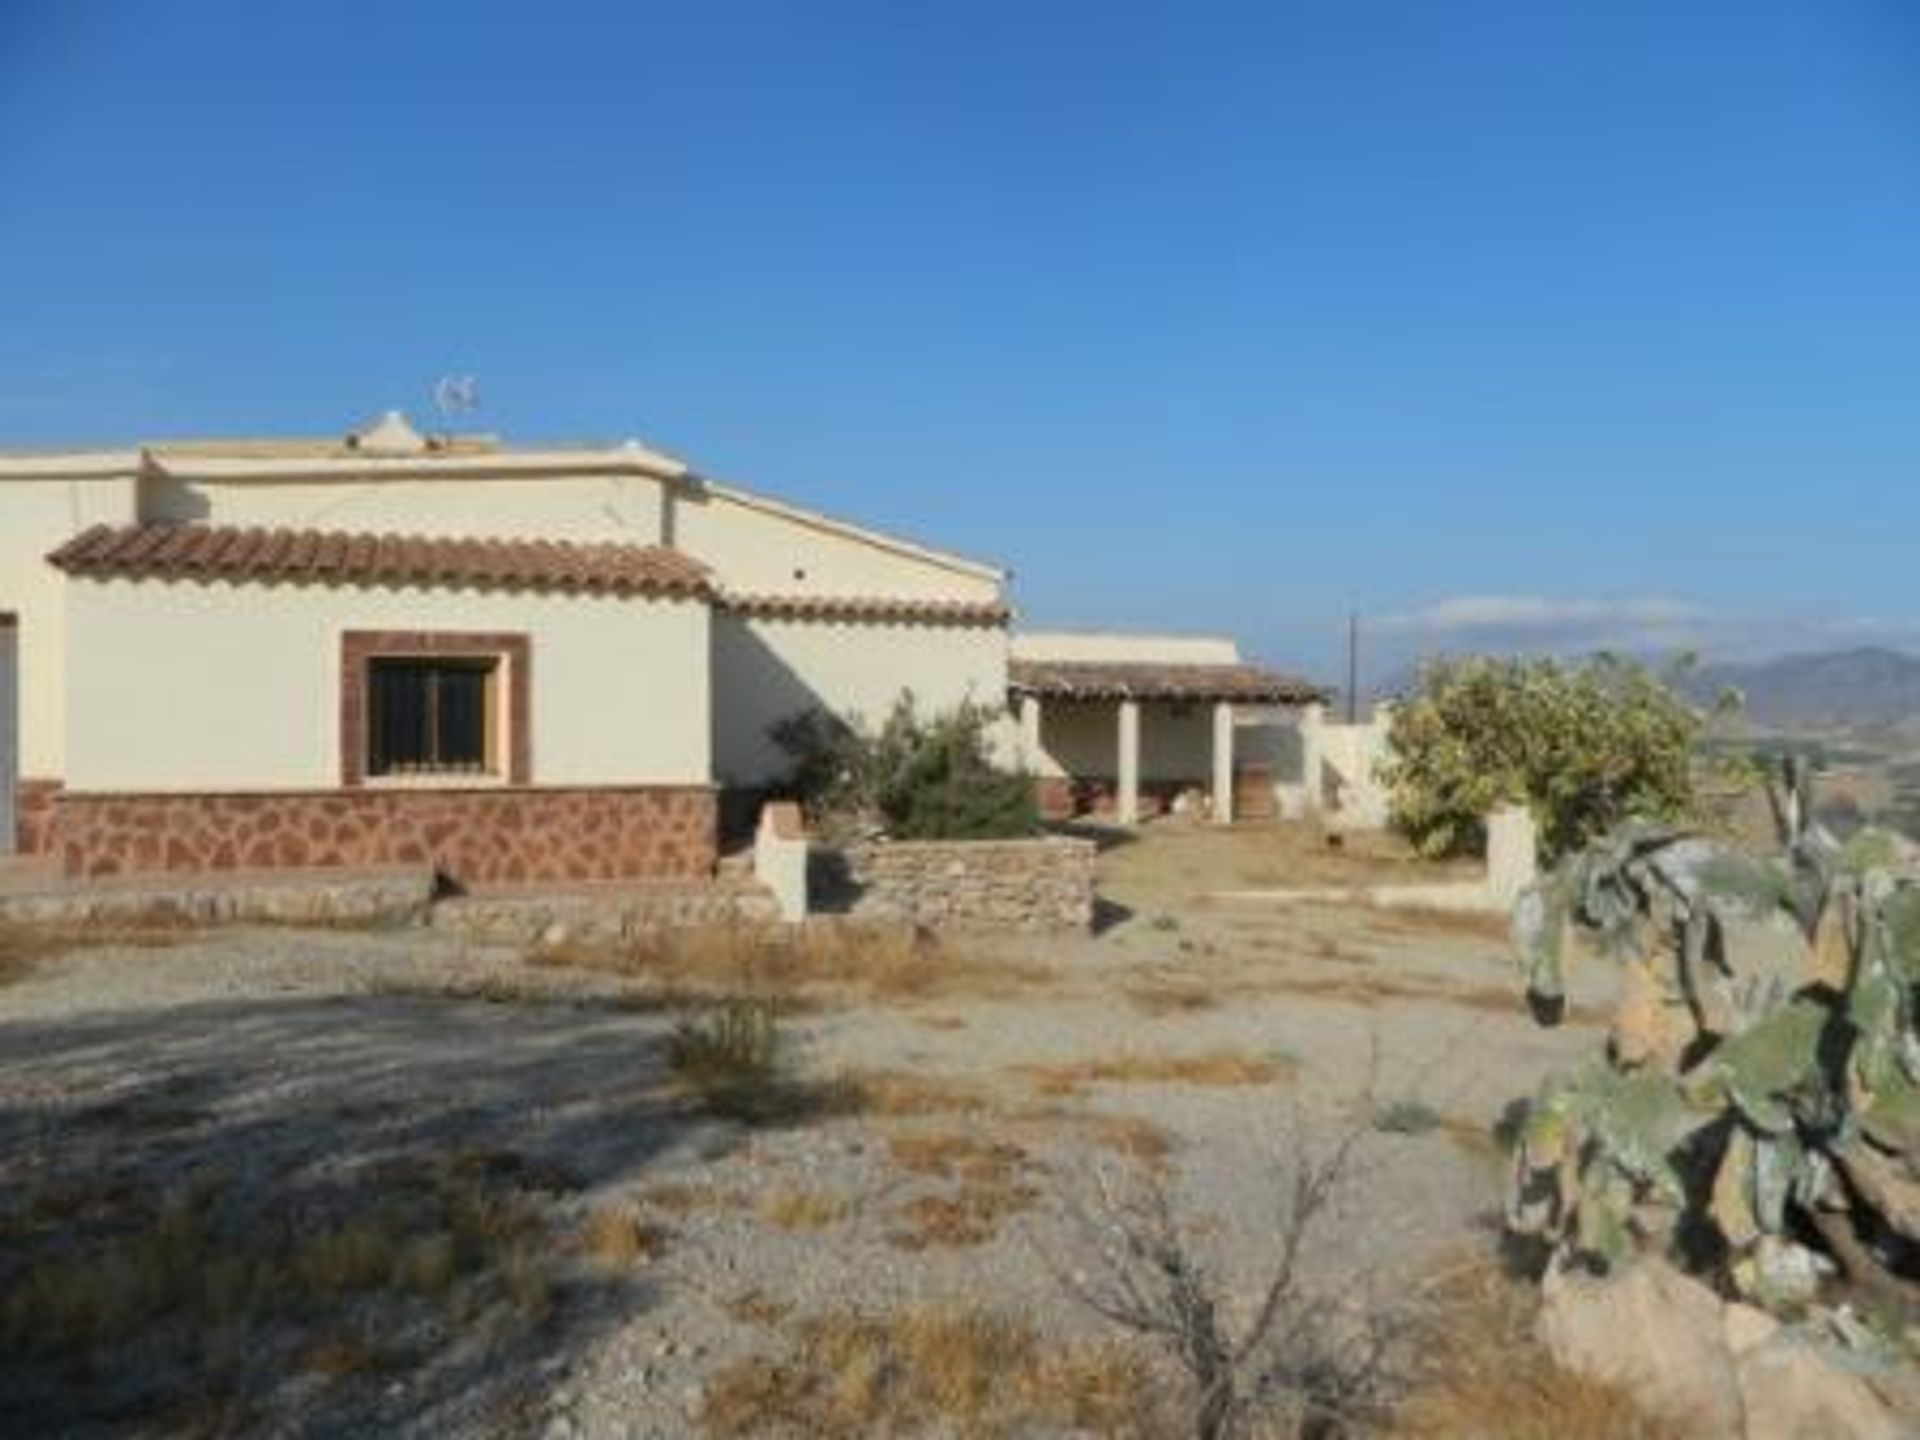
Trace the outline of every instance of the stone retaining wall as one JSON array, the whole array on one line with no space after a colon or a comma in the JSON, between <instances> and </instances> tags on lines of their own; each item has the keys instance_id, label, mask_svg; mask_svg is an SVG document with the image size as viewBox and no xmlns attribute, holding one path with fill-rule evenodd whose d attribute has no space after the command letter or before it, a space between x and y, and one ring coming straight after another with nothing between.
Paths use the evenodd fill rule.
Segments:
<instances>
[{"instance_id":1,"label":"stone retaining wall","mask_svg":"<svg viewBox=\"0 0 1920 1440\"><path fill-rule=\"evenodd\" d=\"M706 878L716 862L716 807L713 789L699 786L650 787L345 789L326 791L201 794L65 792L54 801L54 849L67 876L80 878L144 874L206 874L251 869L429 866L458 886L560 884L613 880Z\"/></svg>"},{"instance_id":2,"label":"stone retaining wall","mask_svg":"<svg viewBox=\"0 0 1920 1440\"><path fill-rule=\"evenodd\" d=\"M988 841L890 841L863 843L820 854L826 874L825 890L838 892L839 901L855 916L923 925L1031 930L1089 929L1094 917L1095 844L1088 840L1057 837L1022 840ZM834 895L824 895L830 909Z\"/></svg>"},{"instance_id":3,"label":"stone retaining wall","mask_svg":"<svg viewBox=\"0 0 1920 1440\"><path fill-rule=\"evenodd\" d=\"M472 896L444 899L434 906L430 924L482 943L549 946L613 943L672 929L771 924L781 918L772 892L749 880L722 879L694 884L664 884L609 887L605 892Z\"/></svg>"},{"instance_id":4,"label":"stone retaining wall","mask_svg":"<svg viewBox=\"0 0 1920 1440\"><path fill-rule=\"evenodd\" d=\"M171 924L201 926L228 923L347 926L404 925L423 921L433 901L437 881L429 869L421 868L373 873L280 874L76 883L54 880L42 888L0 891L0 924L55 929Z\"/></svg>"}]
</instances>

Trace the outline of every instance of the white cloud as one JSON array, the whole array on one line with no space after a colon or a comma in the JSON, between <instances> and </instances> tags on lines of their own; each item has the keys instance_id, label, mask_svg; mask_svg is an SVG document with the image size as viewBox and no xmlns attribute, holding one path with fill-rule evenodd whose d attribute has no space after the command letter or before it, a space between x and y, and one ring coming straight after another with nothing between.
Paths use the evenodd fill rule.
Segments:
<instances>
[{"instance_id":1,"label":"white cloud","mask_svg":"<svg viewBox=\"0 0 1920 1440\"><path fill-rule=\"evenodd\" d=\"M1479 595L1448 597L1416 609L1380 616L1373 621L1374 628L1397 634L1442 636L1483 633L1517 634L1540 633L1554 635L1593 630L1662 630L1701 624L1707 620L1706 612L1682 602L1661 597L1614 599L1558 598L1534 595Z\"/></svg>"}]
</instances>

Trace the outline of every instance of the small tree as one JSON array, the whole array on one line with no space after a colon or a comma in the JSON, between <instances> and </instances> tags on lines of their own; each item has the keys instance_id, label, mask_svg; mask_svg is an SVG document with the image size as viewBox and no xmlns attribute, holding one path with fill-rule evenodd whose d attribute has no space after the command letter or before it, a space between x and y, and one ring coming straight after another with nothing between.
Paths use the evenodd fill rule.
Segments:
<instances>
[{"instance_id":1,"label":"small tree","mask_svg":"<svg viewBox=\"0 0 1920 1440\"><path fill-rule=\"evenodd\" d=\"M788 785L814 815L832 828L877 827L900 839L986 839L1030 835L1039 828L1033 779L1022 771L999 768L992 758L989 730L994 718L988 708L968 703L936 715L922 716L909 692L903 691L878 731L817 711L780 722L770 733L794 761Z\"/></svg>"},{"instance_id":2,"label":"small tree","mask_svg":"<svg viewBox=\"0 0 1920 1440\"><path fill-rule=\"evenodd\" d=\"M1547 859L1573 851L1631 816L1674 821L1693 806L1693 757L1704 721L1658 678L1637 663L1603 655L1577 665L1543 658L1468 658L1437 661L1424 669L1417 694L1393 712L1381 777L1391 789L1391 820L1427 855L1469 852L1484 843L1484 815L1502 803L1524 803L1535 813Z\"/></svg>"}]
</instances>

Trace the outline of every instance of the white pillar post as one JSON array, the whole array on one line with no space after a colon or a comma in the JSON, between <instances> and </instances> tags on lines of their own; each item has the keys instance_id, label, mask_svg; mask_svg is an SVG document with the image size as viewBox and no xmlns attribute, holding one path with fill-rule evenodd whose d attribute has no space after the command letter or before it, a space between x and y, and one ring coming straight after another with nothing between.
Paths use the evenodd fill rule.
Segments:
<instances>
[{"instance_id":1,"label":"white pillar post","mask_svg":"<svg viewBox=\"0 0 1920 1440\"><path fill-rule=\"evenodd\" d=\"M1304 810L1307 815L1319 814L1324 808L1324 795L1322 779L1324 760L1323 748L1325 717L1324 705L1314 701L1303 708L1299 722Z\"/></svg>"},{"instance_id":2,"label":"white pillar post","mask_svg":"<svg viewBox=\"0 0 1920 1440\"><path fill-rule=\"evenodd\" d=\"M1041 742L1042 704L1040 696L1030 693L1020 695L1018 711L1019 728L1023 762L1030 770L1037 770L1041 754Z\"/></svg>"},{"instance_id":3,"label":"white pillar post","mask_svg":"<svg viewBox=\"0 0 1920 1440\"><path fill-rule=\"evenodd\" d=\"M1118 714L1118 794L1116 798L1116 819L1123 825L1137 824L1139 819L1139 762L1140 718L1138 702L1132 699L1122 699Z\"/></svg>"},{"instance_id":4,"label":"white pillar post","mask_svg":"<svg viewBox=\"0 0 1920 1440\"><path fill-rule=\"evenodd\" d=\"M1231 701L1216 701L1213 710L1212 763L1213 806L1212 813L1215 823L1230 824L1234 816L1234 760L1235 730L1234 707Z\"/></svg>"}]
</instances>

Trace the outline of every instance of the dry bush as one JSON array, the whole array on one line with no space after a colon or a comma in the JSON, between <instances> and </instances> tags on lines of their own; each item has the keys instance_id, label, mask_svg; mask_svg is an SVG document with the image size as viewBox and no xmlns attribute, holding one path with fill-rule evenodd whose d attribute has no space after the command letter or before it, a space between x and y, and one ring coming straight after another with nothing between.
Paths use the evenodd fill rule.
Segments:
<instances>
[{"instance_id":1,"label":"dry bush","mask_svg":"<svg viewBox=\"0 0 1920 1440\"><path fill-rule=\"evenodd\" d=\"M894 1163L911 1173L931 1178L953 1187L945 1192L920 1195L904 1204L899 1213L903 1224L888 1235L889 1243L899 1248L915 1250L938 1246L962 1247L982 1244L994 1238L1004 1218L1030 1208L1039 1195L1028 1179L1034 1168L1029 1152L1011 1141L962 1132L935 1132L891 1137L888 1144Z\"/></svg>"},{"instance_id":2,"label":"dry bush","mask_svg":"<svg viewBox=\"0 0 1920 1440\"><path fill-rule=\"evenodd\" d=\"M856 999L871 1003L908 1002L949 995L1003 994L1048 977L1044 968L1010 959L950 949L923 929L822 919L799 927L715 926L656 932L619 944L576 944L538 949L529 956L534 964L583 968L647 981L651 986L709 996L748 996L789 1002L810 998Z\"/></svg>"},{"instance_id":3,"label":"dry bush","mask_svg":"<svg viewBox=\"0 0 1920 1440\"><path fill-rule=\"evenodd\" d=\"M1226 1440L1251 1435L1322 1437L1361 1433L1388 1413L1411 1320L1405 1308L1376 1301L1367 1285L1348 1276L1336 1285L1312 1285L1302 1267L1337 1204L1364 1129L1351 1129L1324 1148L1312 1147L1298 1121L1273 1221L1273 1258L1264 1278L1250 1286L1205 1257L1197 1227L1179 1217L1167 1182L1149 1171L1122 1178L1096 1170L1092 1195L1064 1199L1071 1240L1065 1262L1043 1251L1040 1257L1068 1295L1116 1326L1155 1345L1185 1373L1189 1393L1185 1429L1200 1440Z\"/></svg>"},{"instance_id":4,"label":"dry bush","mask_svg":"<svg viewBox=\"0 0 1920 1440\"><path fill-rule=\"evenodd\" d=\"M829 1440L883 1434L947 1434L979 1440L1061 1431L1117 1437L1152 1435L1153 1393L1147 1374L1117 1347L1049 1344L1022 1322L974 1308L943 1305L875 1315L839 1311L796 1324L788 1350L779 1356L754 1355L721 1369L707 1387L701 1422L714 1436L803 1435Z\"/></svg>"},{"instance_id":5,"label":"dry bush","mask_svg":"<svg viewBox=\"0 0 1920 1440\"><path fill-rule=\"evenodd\" d=\"M731 1000L708 1015L683 1019L669 1039L667 1061L676 1081L712 1113L744 1121L766 1120L787 1109L794 1098L785 1082L782 1038L773 1008L762 1000Z\"/></svg>"},{"instance_id":6,"label":"dry bush","mask_svg":"<svg viewBox=\"0 0 1920 1440\"><path fill-rule=\"evenodd\" d=\"M1265 1085L1290 1077L1295 1067L1290 1059L1227 1049L1219 1049L1191 1056L1119 1055L1065 1063L1025 1065L1017 1068L1045 1095L1076 1095L1092 1084L1144 1084L1225 1087Z\"/></svg>"},{"instance_id":7,"label":"dry bush","mask_svg":"<svg viewBox=\"0 0 1920 1440\"><path fill-rule=\"evenodd\" d=\"M1536 1338L1537 1288L1506 1276L1491 1259L1477 1259L1455 1268L1431 1291L1430 1311L1424 1323L1410 1390L1385 1427L1386 1434L1406 1440L1448 1440L1465 1435L1487 1440L1688 1440L1688 1429L1642 1411L1629 1389L1576 1374L1559 1367Z\"/></svg>"},{"instance_id":8,"label":"dry bush","mask_svg":"<svg viewBox=\"0 0 1920 1440\"><path fill-rule=\"evenodd\" d=\"M612 1202L595 1208L585 1219L579 1236L582 1253L601 1269L623 1273L656 1260L664 1253L671 1236L665 1227L653 1221L639 1208L629 1202Z\"/></svg>"},{"instance_id":9,"label":"dry bush","mask_svg":"<svg viewBox=\"0 0 1920 1440\"><path fill-rule=\"evenodd\" d=\"M756 1204L756 1213L763 1222L788 1231L810 1231L828 1228L848 1218L854 1210L853 1200L840 1192L783 1185L765 1192Z\"/></svg>"}]
</instances>

